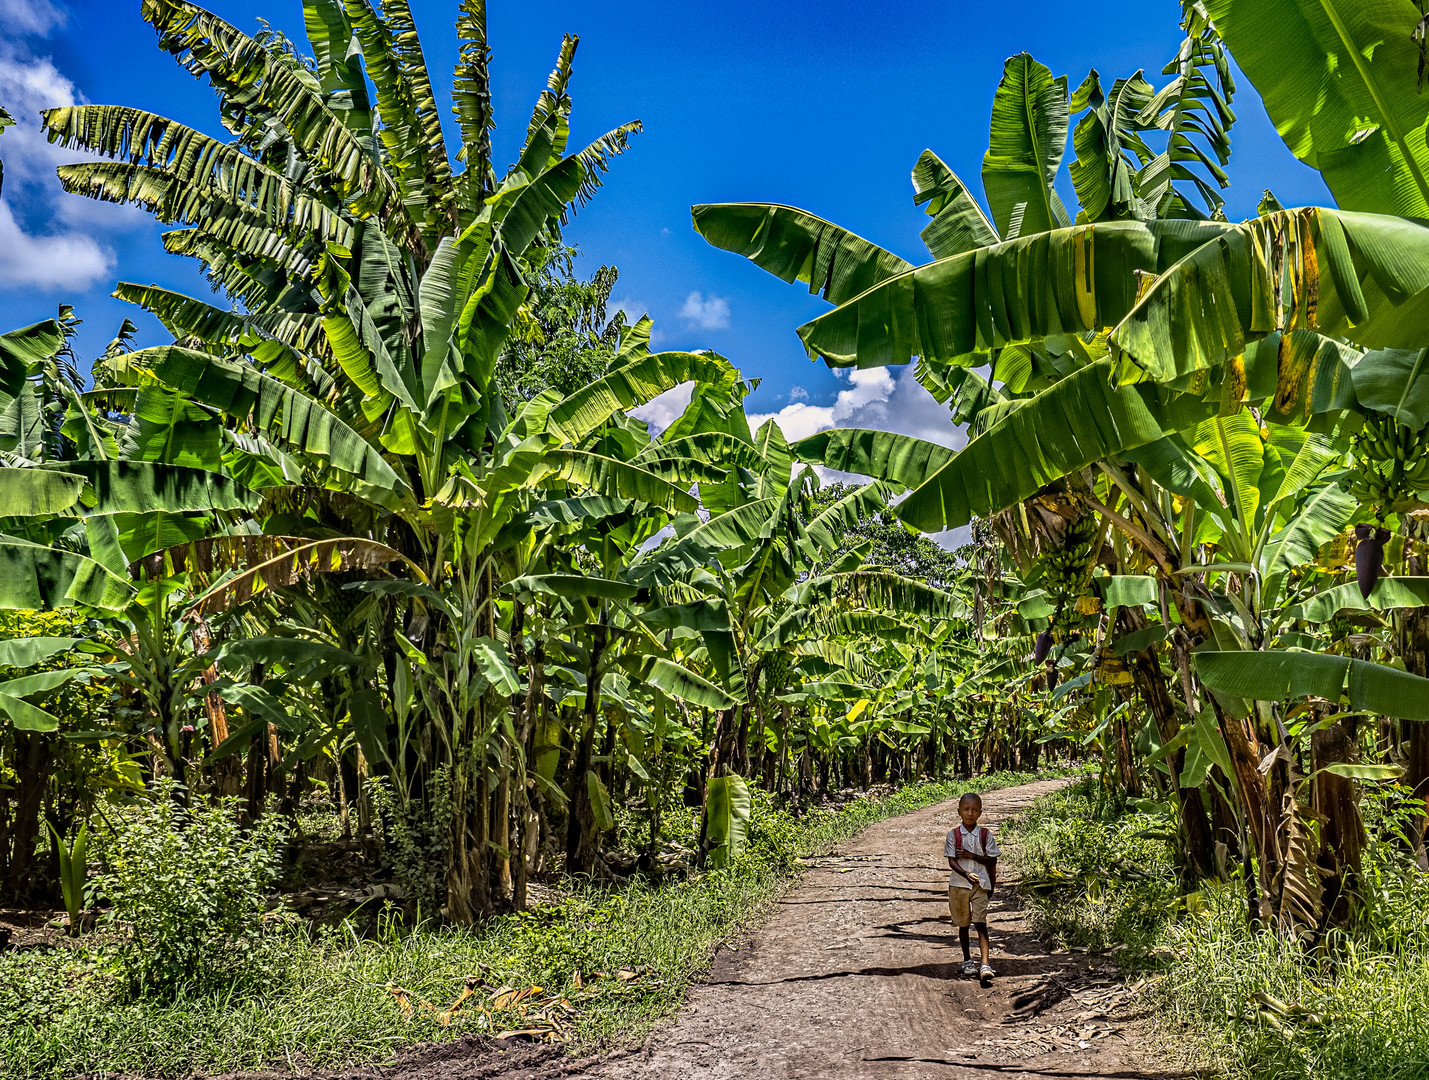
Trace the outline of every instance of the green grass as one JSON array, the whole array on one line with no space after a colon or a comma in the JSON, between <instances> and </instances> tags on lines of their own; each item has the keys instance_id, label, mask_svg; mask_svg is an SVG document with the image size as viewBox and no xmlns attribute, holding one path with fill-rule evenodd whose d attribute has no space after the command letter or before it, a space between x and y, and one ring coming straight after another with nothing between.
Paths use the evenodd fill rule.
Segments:
<instances>
[{"instance_id":1,"label":"green grass","mask_svg":"<svg viewBox=\"0 0 1429 1080\"><path fill-rule=\"evenodd\" d=\"M1035 779L1027 774L1002 773L968 782L944 781L912 785L884 797L858 798L835 810L813 810L799 823L758 795L748 850L729 868L658 887L634 884L618 892L570 889L559 902L473 927L406 927L384 921L375 936L361 939L346 925L316 931L292 919L278 924L248 965L245 978L222 993L182 994L173 999L128 999L112 974L115 947L92 944L79 949L0 954L0 1079L9 1080L114 1072L163 1077L280 1065L333 1067L385 1059L413 1043L521 1025L520 1015L463 1009L445 1029L424 1009L405 1020L387 985L395 984L440 1007L451 1004L470 975L490 986L543 987L543 997L563 993L576 1007L571 1044L584 1050L636 1038L680 1003L687 987L708 965L713 947L759 917L798 873L800 857L820 853L876 821L938 802L967 790L987 790ZM592 972L639 971L628 984L610 977L590 982ZM587 986L577 991L573 975L579 970Z\"/></svg>"},{"instance_id":2,"label":"green grass","mask_svg":"<svg viewBox=\"0 0 1429 1080\"><path fill-rule=\"evenodd\" d=\"M1098 803L1090 780L1038 801L1014 828L1003 827L1010 853L1023 872L1046 880L1052 867L1070 871L1070 880L1026 895L1034 925L1050 938L1096 949L1127 947L1118 955L1123 966L1159 972L1150 1000L1168 1029L1186 1033L1190 1058L1213 1074L1244 1080L1369 1080L1429 1077L1429 1028L1423 1021L1429 1006L1429 881L1387 837L1372 841L1366 853L1363 912L1351 931L1338 934L1314 950L1283 936L1248 929L1243 888L1239 882L1209 884L1187 904L1178 901L1169 845L1153 837L1165 830L1165 820ZM1084 872L1095 868L1105 876L1092 888Z\"/></svg>"},{"instance_id":3,"label":"green grass","mask_svg":"<svg viewBox=\"0 0 1429 1080\"><path fill-rule=\"evenodd\" d=\"M1158 943L1167 920L1176 909L1177 894L1172 853L1165 836L1166 823L1161 817L1108 807L1097 795L1097 782L1090 778L1039 799L1025 813L1002 827L1003 842L1011 851L1029 901L1029 914L1034 928L1044 939L1059 946L1104 951L1121 946L1140 956L1150 952Z\"/></svg>"}]
</instances>

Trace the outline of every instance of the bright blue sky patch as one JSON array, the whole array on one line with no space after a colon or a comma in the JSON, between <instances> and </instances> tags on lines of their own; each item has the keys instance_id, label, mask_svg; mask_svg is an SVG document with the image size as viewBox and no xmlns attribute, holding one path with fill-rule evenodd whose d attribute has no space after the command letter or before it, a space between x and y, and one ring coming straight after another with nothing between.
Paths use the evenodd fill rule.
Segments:
<instances>
[{"instance_id":1,"label":"bright blue sky patch","mask_svg":"<svg viewBox=\"0 0 1429 1080\"><path fill-rule=\"evenodd\" d=\"M885 427L951 443L956 437L942 409L911 379L911 371L877 369L838 376L805 358L793 328L827 308L823 301L768 275L737 256L710 248L690 227L689 206L704 201L790 202L836 222L917 263L927 259L917 234L927 220L913 204L909 173L921 150L931 147L977 192L992 97L1006 56L1026 49L1075 87L1093 66L1106 84L1141 67L1157 88L1180 40L1176 0L1102 0L1093 17L1050 2L920 5L770 0L701 4L615 0L534 4L489 0L499 165L512 159L565 31L581 35L574 84L573 144L586 141L631 118L646 124L601 191L566 231L590 270L605 262L621 269L613 300L633 317L647 310L656 319L657 348L714 348L763 384L748 402L751 412L777 414L791 439L831 425ZM71 302L86 321L78 349L86 361L102 350L126 314L141 325L141 345L165 340L158 322L107 296L119 278L209 295L193 263L164 253L149 215L60 193L53 169L77 155L46 144L37 126L40 108L77 102L134 104L223 137L213 93L160 52L135 0L6 0L0 47L0 102L22 122L0 137L6 184L0 208L0 325L7 329L50 317L59 301ZM1277 137L1247 79L1239 78L1227 209L1233 220L1252 215L1266 186L1287 206L1330 202L1318 175L1294 160ZM441 102L455 58L454 3L412 0ZM210 8L247 32L258 30L258 14L302 42L301 4L294 0L256 4L214 0ZM1063 167L1064 199L1074 205Z\"/></svg>"}]
</instances>

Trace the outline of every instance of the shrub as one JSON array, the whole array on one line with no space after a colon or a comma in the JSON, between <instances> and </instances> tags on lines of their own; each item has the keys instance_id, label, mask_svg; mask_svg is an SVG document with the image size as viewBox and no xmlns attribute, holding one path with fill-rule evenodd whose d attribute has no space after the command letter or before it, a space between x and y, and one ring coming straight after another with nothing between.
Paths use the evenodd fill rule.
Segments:
<instances>
[{"instance_id":1,"label":"shrub","mask_svg":"<svg viewBox=\"0 0 1429 1080\"><path fill-rule=\"evenodd\" d=\"M119 956L121 971L134 991L149 989L173 992L182 987L206 986L233 976L244 962L252 958L262 933L266 893L278 876L285 824L275 815L265 815L249 833L240 828L237 799L221 799L184 808L174 801L174 784L157 785L157 797L114 819L103 839L104 872L97 880L97 891L112 903L110 917L128 932Z\"/></svg>"},{"instance_id":2,"label":"shrub","mask_svg":"<svg viewBox=\"0 0 1429 1080\"><path fill-rule=\"evenodd\" d=\"M1153 949L1166 922L1177 910L1177 893L1173 854L1164 818L1120 808L1100 798L1096 779L1090 778L1040 799L1015 822L1004 827L1004 842L1012 845L1034 928L1046 939L1100 951L1121 944L1138 954Z\"/></svg>"}]
</instances>

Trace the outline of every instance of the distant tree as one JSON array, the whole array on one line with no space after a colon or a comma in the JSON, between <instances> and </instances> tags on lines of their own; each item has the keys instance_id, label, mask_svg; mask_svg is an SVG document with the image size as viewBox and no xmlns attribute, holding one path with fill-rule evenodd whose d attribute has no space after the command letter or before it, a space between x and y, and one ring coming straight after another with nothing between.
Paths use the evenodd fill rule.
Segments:
<instances>
[{"instance_id":1,"label":"distant tree","mask_svg":"<svg viewBox=\"0 0 1429 1080\"><path fill-rule=\"evenodd\" d=\"M582 279L575 270L576 248L556 242L528 254L537 267L530 276L531 294L518 314L512 335L497 363L495 377L507 411L513 415L522 403L551 388L564 396L602 376L619 347L622 319L607 319L606 306L619 274L615 267L601 266L590 279Z\"/></svg>"},{"instance_id":2,"label":"distant tree","mask_svg":"<svg viewBox=\"0 0 1429 1080\"><path fill-rule=\"evenodd\" d=\"M864 560L866 565L890 570L902 576L924 581L936 588L945 588L951 585L960 563L956 556L922 534L911 530L899 520L892 508L884 507L848 526L838 552L829 559L831 563L864 543L871 543ZM859 489L860 485L839 482L824 485L814 493L811 514L816 515Z\"/></svg>"}]
</instances>

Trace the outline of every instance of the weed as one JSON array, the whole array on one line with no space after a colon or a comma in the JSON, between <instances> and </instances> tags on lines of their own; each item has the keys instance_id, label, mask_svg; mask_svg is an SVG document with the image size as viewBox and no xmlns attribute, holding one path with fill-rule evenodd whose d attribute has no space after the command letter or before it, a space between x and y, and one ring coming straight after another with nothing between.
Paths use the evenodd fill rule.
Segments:
<instances>
[{"instance_id":1,"label":"weed","mask_svg":"<svg viewBox=\"0 0 1429 1080\"><path fill-rule=\"evenodd\" d=\"M1408 1078L1429 1075L1429 1032L1421 1022L1429 1003L1429 877L1420 872L1396 839L1397 819L1391 808L1370 808L1371 835L1360 883L1362 908L1350 932L1336 932L1313 948L1289 937L1248 927L1240 883L1206 883L1191 905L1177 903L1175 873L1161 818L1098 803L1095 787L1088 781L1039 800L1019 821L1003 830L1013 857L1027 879L1026 898L1034 925L1050 938L1098 949L1126 946L1121 965L1158 970L1151 1001L1162 1018L1189 1034L1196 1057L1234 1080Z\"/></svg>"},{"instance_id":2,"label":"weed","mask_svg":"<svg viewBox=\"0 0 1429 1080\"><path fill-rule=\"evenodd\" d=\"M235 979L225 986L178 985L168 997L124 998L98 973L114 961L112 951L99 949L43 960L9 959L0 965L0 982L23 970L30 970L40 1006L0 995L0 1079L13 1080L107 1072L163 1077L280 1065L337 1066L390 1058L403 1047L518 1020L476 1009L458 1011L446 1028L426 1009L405 1018L388 985L442 1006L454 1001L469 978L480 977L487 986L541 987L578 1003L574 1048L583 1050L637 1038L681 1001L687 987L708 965L714 947L757 917L789 886L801 856L822 852L875 821L942 801L970 788L981 790L1032 780L1032 776L1005 773L972 781L916 784L886 795L855 798L836 809L809 809L799 822L757 796L747 848L728 868L657 886L635 883L616 891L563 883L557 902L471 927L406 926L384 917L375 936L360 939L348 924L324 929L285 924L265 939L265 955L272 957L260 981ZM640 973L630 981L590 976L622 970ZM88 971L67 995L52 989L78 977Z\"/></svg>"}]
</instances>

